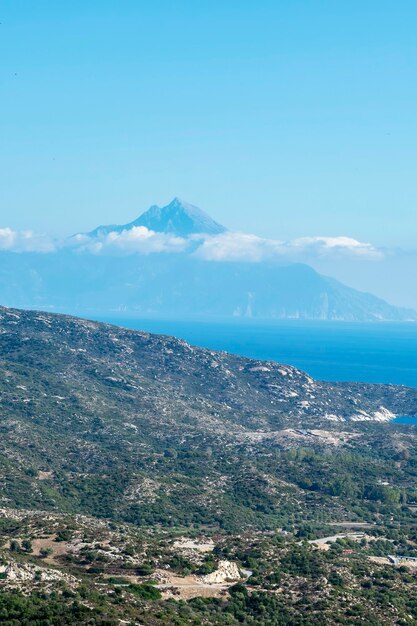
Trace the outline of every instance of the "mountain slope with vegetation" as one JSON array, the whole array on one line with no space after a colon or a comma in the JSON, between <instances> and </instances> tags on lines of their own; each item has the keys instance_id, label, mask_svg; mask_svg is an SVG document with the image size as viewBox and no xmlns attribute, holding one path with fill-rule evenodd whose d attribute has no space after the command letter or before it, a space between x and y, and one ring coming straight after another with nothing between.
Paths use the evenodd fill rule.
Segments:
<instances>
[{"instance_id":1,"label":"mountain slope with vegetation","mask_svg":"<svg viewBox=\"0 0 417 626\"><path fill-rule=\"evenodd\" d=\"M417 390L391 386L323 383L292 367L196 348L180 340L64 316L0 308L0 621L8 626L19 624L50 626L65 624L213 626L242 624L265 626L359 625L404 625L417 623L416 570L411 559L417 556L417 428L389 422L393 413L416 414Z\"/></svg>"},{"instance_id":2,"label":"mountain slope with vegetation","mask_svg":"<svg viewBox=\"0 0 417 626\"><path fill-rule=\"evenodd\" d=\"M145 524L205 523L234 529L237 524L271 527L282 521L291 509L293 516L304 516L306 506L322 506L325 516L333 506L327 488L303 490L309 480L300 469L298 483L291 478L290 459L276 449L291 448L291 440L310 443L315 436L305 435L303 428L327 433L336 428L336 443L345 426L389 420L395 414L417 414L417 390L396 386L318 382L293 367L195 348L180 340L64 316L4 309L0 309L0 405L1 423L0 498L10 506L31 506L71 512L83 512ZM316 437L317 444L326 443L327 435Z\"/></svg>"}]
</instances>

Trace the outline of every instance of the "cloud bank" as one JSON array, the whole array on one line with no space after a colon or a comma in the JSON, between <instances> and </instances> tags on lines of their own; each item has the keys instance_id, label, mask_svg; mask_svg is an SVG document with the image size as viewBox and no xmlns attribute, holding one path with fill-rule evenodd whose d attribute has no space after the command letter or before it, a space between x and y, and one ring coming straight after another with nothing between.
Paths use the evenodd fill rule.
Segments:
<instances>
[{"instance_id":1,"label":"cloud bank","mask_svg":"<svg viewBox=\"0 0 417 626\"><path fill-rule=\"evenodd\" d=\"M278 260L303 261L307 262L316 259L348 258L366 260L378 260L383 258L383 252L369 243L361 242L347 236L327 237L322 236L312 237L304 237L288 241L269 239L245 233L227 231L217 235L193 235L187 239L170 233L159 233L142 226L137 226L129 229L91 236L83 234L79 234L58 244L48 236L27 231L16 231L9 228L0 228L0 250L16 252L31 252L50 253L62 248L70 248L76 252L99 255L114 254L125 254L182 253L187 252L195 258L215 262L257 262Z\"/></svg>"},{"instance_id":2,"label":"cloud bank","mask_svg":"<svg viewBox=\"0 0 417 626\"><path fill-rule=\"evenodd\" d=\"M87 235L77 235L71 239L70 246L77 249L81 252L89 252L94 254L117 253L129 254L134 253L146 254L166 252L181 252L185 251L189 244L187 240L171 234L161 233L154 232L143 226L137 226L130 229L119 232L114 231L104 235L99 235L95 237L91 237Z\"/></svg>"},{"instance_id":3,"label":"cloud bank","mask_svg":"<svg viewBox=\"0 0 417 626\"><path fill-rule=\"evenodd\" d=\"M364 243L351 238L342 236L336 237L304 237L289 241L272 240L237 232L228 232L210 237L205 237L200 240L200 245L194 253L196 257L209 261L246 261L257 262L271 260L279 258L295 260L305 260L320 257L347 257L374 260L380 259L384 256L382 252L369 243Z\"/></svg>"},{"instance_id":4,"label":"cloud bank","mask_svg":"<svg viewBox=\"0 0 417 626\"><path fill-rule=\"evenodd\" d=\"M283 242L274 240L264 239L254 235L236 232L227 232L213 236L195 236L192 238L200 244L194 254L195 257L209 261L243 261L258 262L276 257L282 255L282 250Z\"/></svg>"},{"instance_id":5,"label":"cloud bank","mask_svg":"<svg viewBox=\"0 0 417 626\"><path fill-rule=\"evenodd\" d=\"M346 255L372 259L380 259L384 256L382 251L378 249L371 244L362 242L345 236L337 237L305 237L294 240L288 244L294 251L298 249L320 256L327 256L336 254L342 256Z\"/></svg>"},{"instance_id":6,"label":"cloud bank","mask_svg":"<svg viewBox=\"0 0 417 626\"><path fill-rule=\"evenodd\" d=\"M18 252L37 252L46 253L56 251L56 246L52 239L45 235L40 234L36 234L29 230L23 231L16 231L9 228L0 228L0 250Z\"/></svg>"}]
</instances>

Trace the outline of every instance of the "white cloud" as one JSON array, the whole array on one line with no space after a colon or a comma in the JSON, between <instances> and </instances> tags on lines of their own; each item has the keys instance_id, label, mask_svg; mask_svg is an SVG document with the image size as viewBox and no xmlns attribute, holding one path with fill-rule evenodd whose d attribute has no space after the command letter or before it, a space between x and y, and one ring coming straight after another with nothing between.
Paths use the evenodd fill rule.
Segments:
<instances>
[{"instance_id":1,"label":"white cloud","mask_svg":"<svg viewBox=\"0 0 417 626\"><path fill-rule=\"evenodd\" d=\"M342 236L338 237L304 237L289 241L282 241L263 238L247 234L235 232L228 232L218 235L193 238L200 241L200 245L194 253L196 257L209 261L241 261L258 262L280 258L295 261L305 261L320 257L345 257L375 260L383 258L383 253L371 244L361 242L351 238Z\"/></svg>"},{"instance_id":2,"label":"white cloud","mask_svg":"<svg viewBox=\"0 0 417 626\"><path fill-rule=\"evenodd\" d=\"M96 254L139 254L191 252L194 257L204 260L222 262L238 261L257 262L280 259L290 261L313 262L313 260L346 258L368 260L377 260L385 257L384 253L369 243L364 243L349 237L340 236L336 237L303 237L288 241L273 240L246 233L228 231L217 235L193 235L187 239L170 233L159 233L142 226L93 236L79 234L64 242L56 243L48 236L27 231L16 231L10 228L0 228L0 250L19 252L53 252L63 247L69 247L80 252Z\"/></svg>"},{"instance_id":3,"label":"white cloud","mask_svg":"<svg viewBox=\"0 0 417 626\"><path fill-rule=\"evenodd\" d=\"M7 228L0 228L0 250L18 252L40 252L45 253L55 251L55 245L51 238L41 234L36 234L29 230L23 231L16 231L6 227Z\"/></svg>"},{"instance_id":4,"label":"white cloud","mask_svg":"<svg viewBox=\"0 0 417 626\"><path fill-rule=\"evenodd\" d=\"M383 253L371 244L362 242L349 237L341 236L336 237L305 237L293 240L287 245L294 250L301 250L305 253L321 256L337 255L350 256L354 256L364 258L377 259L383 257Z\"/></svg>"},{"instance_id":5,"label":"white cloud","mask_svg":"<svg viewBox=\"0 0 417 626\"><path fill-rule=\"evenodd\" d=\"M282 254L283 242L261 238L254 235L236 232L227 232L213 236L196 236L192 238L202 242L193 255L199 258L210 261L244 261L257 262L278 256Z\"/></svg>"},{"instance_id":6,"label":"white cloud","mask_svg":"<svg viewBox=\"0 0 417 626\"><path fill-rule=\"evenodd\" d=\"M186 239L170 234L162 233L158 233L141 226L119 232L114 231L104 235L99 235L93 238L87 235L77 235L72 238L70 245L84 252L90 252L96 254L104 254L109 252L126 253L137 253L146 254L164 252L182 252L188 247L189 243Z\"/></svg>"}]
</instances>

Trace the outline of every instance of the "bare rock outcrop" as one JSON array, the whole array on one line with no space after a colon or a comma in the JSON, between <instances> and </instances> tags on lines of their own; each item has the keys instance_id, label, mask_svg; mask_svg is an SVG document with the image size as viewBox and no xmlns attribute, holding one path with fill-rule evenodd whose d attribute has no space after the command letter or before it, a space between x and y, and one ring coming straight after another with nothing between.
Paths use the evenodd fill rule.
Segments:
<instances>
[{"instance_id":1,"label":"bare rock outcrop","mask_svg":"<svg viewBox=\"0 0 417 626\"><path fill-rule=\"evenodd\" d=\"M203 582L210 584L219 584L232 581L238 581L245 577L244 576L236 563L225 560L219 562L218 569L210 574L203 576Z\"/></svg>"}]
</instances>

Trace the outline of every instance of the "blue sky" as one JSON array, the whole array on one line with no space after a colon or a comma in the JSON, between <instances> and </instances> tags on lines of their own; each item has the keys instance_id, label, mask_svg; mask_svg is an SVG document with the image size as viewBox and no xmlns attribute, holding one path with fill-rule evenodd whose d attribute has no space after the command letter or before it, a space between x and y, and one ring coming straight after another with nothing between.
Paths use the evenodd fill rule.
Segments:
<instances>
[{"instance_id":1,"label":"blue sky","mask_svg":"<svg viewBox=\"0 0 417 626\"><path fill-rule=\"evenodd\" d=\"M63 235L109 222L128 222L153 203L164 203L177 195L200 206L231 228L285 240L307 236L348 236L380 247L414 249L417 226L417 188L415 171L417 160L417 8L416 2L291 0L257 2L228 0L211 2L116 0L64 1L4 0L0 2L0 225Z\"/></svg>"}]
</instances>

